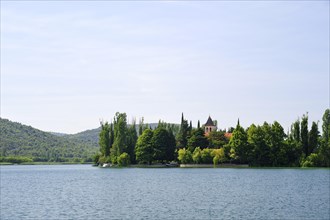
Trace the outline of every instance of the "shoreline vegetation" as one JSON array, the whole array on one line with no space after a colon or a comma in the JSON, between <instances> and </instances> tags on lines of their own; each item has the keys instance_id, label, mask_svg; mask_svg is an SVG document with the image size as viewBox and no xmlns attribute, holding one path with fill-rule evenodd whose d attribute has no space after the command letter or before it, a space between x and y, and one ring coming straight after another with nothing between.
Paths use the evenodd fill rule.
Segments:
<instances>
[{"instance_id":1,"label":"shoreline vegetation","mask_svg":"<svg viewBox=\"0 0 330 220\"><path fill-rule=\"evenodd\" d=\"M91 162L84 162L80 163L74 162L30 162L16 163L4 162L0 162L0 166L5 166L12 165L16 166L17 165L76 165L80 164L82 165L84 164L89 165L87 164L93 165L93 163Z\"/></svg>"},{"instance_id":2,"label":"shoreline vegetation","mask_svg":"<svg viewBox=\"0 0 330 220\"><path fill-rule=\"evenodd\" d=\"M252 167L330 167L330 109L326 109L323 115L321 124L322 134L319 130L319 122L312 122L312 126L308 126L308 113L304 115L293 123L290 130L285 133L283 128L277 120L272 123L265 122L261 125L252 124L246 128L242 128L238 119L236 128L218 129L218 123L209 117L206 123L202 125L199 120L196 128L192 126L192 122L185 119L182 112L181 124L172 124L160 121L152 126L144 123L143 117L137 125L135 118L129 125L126 113L116 113L112 121L101 121L101 126L98 130L98 143L99 147L88 148L81 139L77 143L73 149L71 145L77 139L70 139L71 142L55 138L49 134L17 123L11 123L7 120L1 119L0 160L0 165L22 164L26 165L51 164L93 164L101 167L105 164L109 164L113 167L221 167L231 166L238 167L244 166ZM43 144L34 144L38 137L42 137ZM24 143L26 139L30 141Z\"/></svg>"},{"instance_id":3,"label":"shoreline vegetation","mask_svg":"<svg viewBox=\"0 0 330 220\"><path fill-rule=\"evenodd\" d=\"M244 129L238 120L236 127L221 130L217 130L217 121L213 121L210 116L205 124L201 126L199 120L196 128L192 128L192 121L188 122L182 113L180 127L160 121L155 129L143 123L143 117L136 131L136 124L135 120L128 126L126 113L117 112L111 122L101 122L101 130L99 136L99 151L94 157L94 163L101 166L109 164L113 167L128 167L134 165L140 166L176 162L180 164L193 164L189 167L202 167L210 165L219 166L223 164L235 164L239 166L260 167L330 167L330 110L326 109L322 118L322 135L320 135L318 123L313 122L310 131L308 125L308 114L304 114L301 119L299 118L292 124L291 130L286 133L280 123L275 121L271 124L266 122L262 125L253 124Z\"/></svg>"},{"instance_id":4,"label":"shoreline vegetation","mask_svg":"<svg viewBox=\"0 0 330 220\"><path fill-rule=\"evenodd\" d=\"M212 168L216 169L220 168L227 169L231 168L232 169L330 169L330 167L274 167L254 166L250 166L247 164L220 164L216 165L212 164L179 164L176 166L166 166L166 164L150 164L152 165L144 164L133 164L125 166L120 166L116 165L104 167L89 162L85 163L63 162L38 162L22 163L16 164L18 163L11 163L1 162L0 167L3 166L20 166L29 165L33 166L44 165L61 165L65 166L70 165L89 165L103 169L117 169L128 168L128 169L132 168L153 169L159 169L157 168L165 169L170 169L174 168L181 169L207 168Z\"/></svg>"}]
</instances>

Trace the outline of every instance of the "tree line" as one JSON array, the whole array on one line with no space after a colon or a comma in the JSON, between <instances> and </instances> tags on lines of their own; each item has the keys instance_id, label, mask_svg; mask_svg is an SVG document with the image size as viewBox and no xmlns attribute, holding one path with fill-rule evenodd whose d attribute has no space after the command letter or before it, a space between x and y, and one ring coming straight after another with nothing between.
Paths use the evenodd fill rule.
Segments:
<instances>
[{"instance_id":1,"label":"tree line","mask_svg":"<svg viewBox=\"0 0 330 220\"><path fill-rule=\"evenodd\" d=\"M154 130L141 120L137 130L135 119L130 126L127 123L127 117L126 113L121 113L117 112L112 122L111 123L105 122L101 122L101 130L99 136L100 153L94 156L94 163L110 163L117 164L121 166L125 166L129 164L141 163L150 164L155 161L160 161L162 162L175 160L174 156L176 147L176 142L174 134L178 131L177 126L173 124L169 124L160 121Z\"/></svg>"},{"instance_id":2,"label":"tree line","mask_svg":"<svg viewBox=\"0 0 330 220\"><path fill-rule=\"evenodd\" d=\"M183 113L181 117L181 125L176 125L159 121L158 126L153 129L146 124L141 119L137 130L135 119L131 125L127 125L127 117L126 113L117 113L111 123L105 122L101 122L101 130L99 137L100 152L94 156L94 163L110 163L125 166L129 164L142 164L163 163L171 161L177 161L181 163L212 164L224 163L247 164L251 166L258 166L277 167L281 166L298 167L298 166L309 167L315 166L322 167L330 167L330 110L326 109L322 118L322 136L318 129L318 122L313 122L310 131L308 128L308 114L303 115L301 119L296 120L292 125L290 130L286 134L280 123L276 121L271 124L266 122L262 125L257 125L253 124L245 129L238 122L235 128L230 128L227 130L212 131L206 136L203 128L198 120L197 128L192 128L192 122L185 119Z\"/></svg>"}]
</instances>

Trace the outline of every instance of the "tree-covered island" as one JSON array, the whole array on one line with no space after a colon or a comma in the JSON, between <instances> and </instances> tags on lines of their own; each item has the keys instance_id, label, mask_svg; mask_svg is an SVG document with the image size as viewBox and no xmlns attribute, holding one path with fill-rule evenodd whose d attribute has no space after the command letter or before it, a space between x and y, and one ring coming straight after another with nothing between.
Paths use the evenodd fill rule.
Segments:
<instances>
[{"instance_id":1,"label":"tree-covered island","mask_svg":"<svg viewBox=\"0 0 330 220\"><path fill-rule=\"evenodd\" d=\"M308 127L308 114L304 114L301 119L296 120L292 125L290 130L286 133L281 125L276 121L271 124L266 122L262 125L257 125L253 124L245 129L241 126L238 119L236 127L222 130L217 130L217 122L212 120L210 116L206 123L201 126L199 121L196 129L192 127L192 122L185 119L183 113L181 119L181 125L176 125L159 121L157 127L153 128L146 124L141 119L137 127L135 119L129 126L126 113L117 113L111 122L101 122L101 130L99 136L99 142L100 150L94 157L94 162L101 165L110 163L116 166L126 166L130 164L143 164L147 165L156 164L164 164L173 161L177 161L183 164L213 164L215 165L223 163L240 164L247 164L251 166L276 167L330 167L330 109L326 109L322 118L322 134L321 136L318 127L318 122L313 122L310 131Z\"/></svg>"}]
</instances>

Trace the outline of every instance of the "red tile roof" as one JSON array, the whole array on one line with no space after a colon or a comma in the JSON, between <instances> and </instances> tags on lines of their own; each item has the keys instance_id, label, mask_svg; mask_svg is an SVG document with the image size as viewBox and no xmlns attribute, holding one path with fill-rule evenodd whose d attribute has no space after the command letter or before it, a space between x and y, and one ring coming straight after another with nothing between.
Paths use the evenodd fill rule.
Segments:
<instances>
[{"instance_id":1,"label":"red tile roof","mask_svg":"<svg viewBox=\"0 0 330 220\"><path fill-rule=\"evenodd\" d=\"M227 138L230 139L232 137L232 133L229 133L227 132L223 135Z\"/></svg>"}]
</instances>

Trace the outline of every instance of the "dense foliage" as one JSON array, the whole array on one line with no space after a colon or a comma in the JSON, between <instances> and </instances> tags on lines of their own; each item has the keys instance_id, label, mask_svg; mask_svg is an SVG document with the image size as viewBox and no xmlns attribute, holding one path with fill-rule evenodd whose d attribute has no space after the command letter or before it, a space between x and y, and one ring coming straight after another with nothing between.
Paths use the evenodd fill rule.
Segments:
<instances>
[{"instance_id":1,"label":"dense foliage","mask_svg":"<svg viewBox=\"0 0 330 220\"><path fill-rule=\"evenodd\" d=\"M66 139L72 140L74 141L78 140L88 144L90 144L94 146L98 146L99 136L99 132L100 134L101 127L98 128L89 130L87 130L82 132L76 133L78 134L65 135Z\"/></svg>"},{"instance_id":2,"label":"dense foliage","mask_svg":"<svg viewBox=\"0 0 330 220\"><path fill-rule=\"evenodd\" d=\"M309 130L307 113L293 123L289 132L285 133L283 127L276 121L271 124L266 122L261 125L251 125L245 129L238 122L235 128L231 128L227 130L212 131L206 135L203 128L198 121L198 127L193 129L191 121L186 120L182 113L180 125L171 124L160 121L156 124L144 124L143 117L137 126L134 119L129 126L126 113L117 113L111 122L101 122L100 128L72 135L53 134L35 129L29 126L11 122L5 119L0 119L0 162L9 162L16 163L36 161L77 162L94 160L94 163L112 163L121 166L138 163L143 164L164 163L176 160L181 163L212 164L224 163L247 164L251 166L298 166L309 167L313 166L324 167L330 167L330 110L326 109L322 118L322 132L320 132L318 122L312 122ZM99 148L95 145L98 140Z\"/></svg>"},{"instance_id":3,"label":"dense foliage","mask_svg":"<svg viewBox=\"0 0 330 220\"><path fill-rule=\"evenodd\" d=\"M308 115L303 115L301 122L299 119L292 124L291 131L286 135L283 128L276 120L272 125L266 122L262 126L257 126L253 124L246 129L240 126L239 122L233 131L230 139L227 143L221 130L208 136L209 147L205 149L206 143L202 146L196 143L196 137L194 137L198 129L192 132L192 135L188 141L188 148L179 149L178 154L178 160L182 163L211 163L211 159L214 164L225 163L248 164L252 166L267 166L271 167L290 166L295 166L310 167L314 166L323 167L330 167L330 113L328 108L323 115L322 136L319 135L318 126L316 122L312 122L311 130L308 129Z\"/></svg>"},{"instance_id":4,"label":"dense foliage","mask_svg":"<svg viewBox=\"0 0 330 220\"><path fill-rule=\"evenodd\" d=\"M109 162L123 166L133 163L150 164L154 161L164 162L167 161L171 161L175 159L174 155L176 144L173 130L176 130L176 126L172 124L168 124L160 121L154 131L148 125L144 125L141 119L138 129L140 135L138 138L135 121L129 126L126 119L127 117L125 113L116 113L113 123L109 124L108 122L101 123L101 128L99 141L100 149L100 154L94 157L96 163L109 163Z\"/></svg>"},{"instance_id":5,"label":"dense foliage","mask_svg":"<svg viewBox=\"0 0 330 220\"><path fill-rule=\"evenodd\" d=\"M56 162L85 162L92 161L92 156L97 150L97 146L91 142L87 142L78 138L72 137L68 135L63 135L59 136L46 132L41 131L32 127L9 121L9 120L0 118L0 161L4 162L16 162L14 163L23 162L39 161Z\"/></svg>"},{"instance_id":6,"label":"dense foliage","mask_svg":"<svg viewBox=\"0 0 330 220\"><path fill-rule=\"evenodd\" d=\"M308 125L308 113L299 119L292 124L290 132L286 134L280 123L276 121L271 124L266 122L262 125L252 125L245 129L238 122L235 128L230 128L228 133L224 130L214 131L206 135L199 122L197 128L192 128L191 123L186 120L182 114L180 128L175 132L176 138L172 129L166 123L160 122L157 127L153 129L140 123L139 128L139 136L136 141L135 131L131 134L128 132L129 128L125 122L120 131L128 139L135 137L136 143L133 150L128 150L125 144L126 140L121 140L122 144L124 150L118 153L126 153L131 158L135 158L136 160L130 160L131 163L143 163L148 164L160 162L169 162L176 158L180 163L213 164L225 163L248 164L251 166L267 166L271 167L288 166L322 166L329 167L330 163L330 139L329 135L330 123L330 117L329 108L324 112L322 128L322 137L318 129L318 124L313 121L310 131ZM102 146L100 141L100 150L102 153ZM117 113L116 117L123 114ZM111 161L115 163L119 162L115 160ZM131 147L133 147L133 142L131 141ZM116 147L114 143L112 148ZM116 150L111 152L115 154Z\"/></svg>"}]
</instances>

